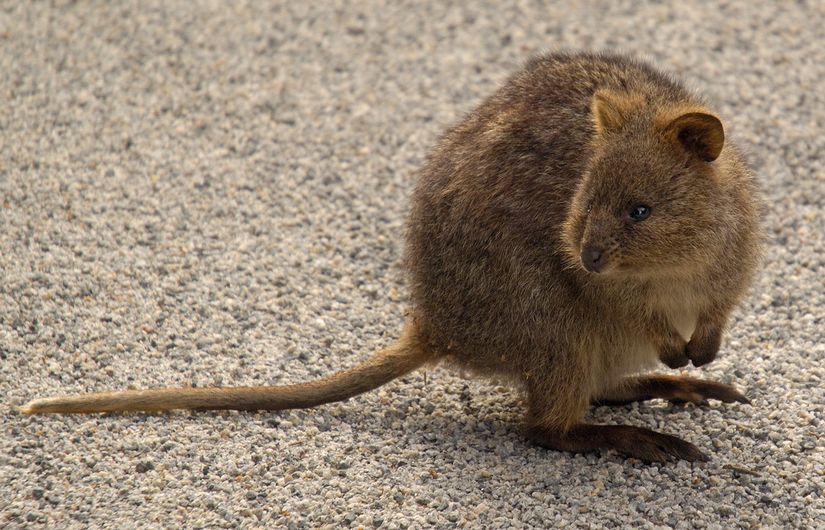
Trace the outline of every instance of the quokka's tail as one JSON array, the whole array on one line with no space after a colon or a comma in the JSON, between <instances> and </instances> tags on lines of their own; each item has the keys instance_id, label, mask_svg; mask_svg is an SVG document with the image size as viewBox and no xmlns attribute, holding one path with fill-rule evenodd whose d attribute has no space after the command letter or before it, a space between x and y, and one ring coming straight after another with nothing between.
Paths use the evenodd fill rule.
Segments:
<instances>
[{"instance_id":1,"label":"quokka's tail","mask_svg":"<svg viewBox=\"0 0 825 530\"><path fill-rule=\"evenodd\" d=\"M88 413L130 411L164 411L176 409L209 410L277 410L312 407L326 403L341 401L376 388L416 369L435 358L424 350L411 333L406 333L398 342L380 351L360 365L316 381L283 386L257 387L172 388L96 393L63 397L36 399L17 409L24 414L58 413Z\"/></svg>"}]
</instances>

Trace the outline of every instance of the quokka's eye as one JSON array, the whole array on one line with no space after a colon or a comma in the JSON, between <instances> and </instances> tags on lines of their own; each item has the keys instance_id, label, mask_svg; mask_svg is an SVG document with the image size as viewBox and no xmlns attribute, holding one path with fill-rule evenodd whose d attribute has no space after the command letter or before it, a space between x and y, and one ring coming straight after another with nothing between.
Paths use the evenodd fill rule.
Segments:
<instances>
[{"instance_id":1,"label":"quokka's eye","mask_svg":"<svg viewBox=\"0 0 825 530\"><path fill-rule=\"evenodd\" d=\"M642 204L637 204L630 209L629 214L630 218L636 221L641 221L649 217L651 213L651 209L649 206Z\"/></svg>"}]
</instances>

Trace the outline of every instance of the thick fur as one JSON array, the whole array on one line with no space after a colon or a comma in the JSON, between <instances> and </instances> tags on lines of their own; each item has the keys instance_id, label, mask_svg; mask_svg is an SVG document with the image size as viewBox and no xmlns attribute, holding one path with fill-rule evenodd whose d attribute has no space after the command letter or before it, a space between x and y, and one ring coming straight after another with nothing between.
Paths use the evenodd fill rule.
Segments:
<instances>
[{"instance_id":1,"label":"thick fur","mask_svg":"<svg viewBox=\"0 0 825 530\"><path fill-rule=\"evenodd\" d=\"M623 376L654 365L659 358L677 366L694 354L698 365L712 359L731 310L741 297L755 269L759 249L758 194L751 175L732 144L725 143L714 162L704 160L714 147L681 141L668 126L687 113L710 114L704 103L671 79L647 65L620 56L552 54L532 60L474 112L445 135L427 163L414 196L408 227L408 262L416 322L430 348L448 353L457 363L486 373L507 374L527 387L531 422L566 430L580 420L590 400L620 384ZM580 253L586 242L598 242L607 249L609 271L592 275L581 266ZM653 214L643 222L629 223L625 212L637 201L651 206ZM709 131L708 144L719 144L718 131Z\"/></svg>"},{"instance_id":2,"label":"thick fur","mask_svg":"<svg viewBox=\"0 0 825 530\"><path fill-rule=\"evenodd\" d=\"M505 85L441 138L422 170L407 225L406 263L411 287L410 317L403 341L361 366L315 383L257 389L170 389L40 400L23 407L24 412L75 412L185 408L277 409L310 406L343 399L376 387L427 362L445 358L462 368L510 380L527 390L527 434L540 445L573 451L609 447L654 461L671 455L696 461L705 458L697 448L674 437L639 428L581 425L583 414L591 401L626 401L656 397L671 399L746 401L733 387L694 380L626 377L662 362L672 367L710 362L716 355L730 312L742 296L756 266L759 247L758 194L751 173L724 135L722 123L700 99L648 65L622 56L588 54L550 54L533 59ZM581 266L585 247L602 250L598 274ZM651 207L651 217L636 223L627 211L639 203Z\"/></svg>"}]
</instances>

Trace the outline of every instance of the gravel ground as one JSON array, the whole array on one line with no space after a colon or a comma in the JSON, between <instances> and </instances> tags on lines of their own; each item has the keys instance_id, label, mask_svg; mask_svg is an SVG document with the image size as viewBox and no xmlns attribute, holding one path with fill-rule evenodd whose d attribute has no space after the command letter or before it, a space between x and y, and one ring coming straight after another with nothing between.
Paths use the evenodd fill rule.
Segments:
<instances>
[{"instance_id":1,"label":"gravel ground","mask_svg":"<svg viewBox=\"0 0 825 530\"><path fill-rule=\"evenodd\" d=\"M0 391L0 527L422 527L825 528L825 369L825 133L824 3L744 1L639 5L627 2L498 5L491 1L472 6L395 2L76 2L0 4ZM745 388L754 405L680 407L660 402L591 411L592 421L642 425L681 435L714 456L708 464L645 465L610 453L574 455L535 449L519 435L520 398L508 390L440 369L417 373L345 403L286 413L196 413L22 417L12 408L34 397L84 391L165 385L274 384L306 380L352 365L398 335L407 291L399 263L404 216L415 173L440 130L467 111L531 53L559 47L632 50L683 76L717 103L732 136L745 149L763 181L768 197L766 266L732 324L719 360L698 372Z\"/></svg>"}]
</instances>

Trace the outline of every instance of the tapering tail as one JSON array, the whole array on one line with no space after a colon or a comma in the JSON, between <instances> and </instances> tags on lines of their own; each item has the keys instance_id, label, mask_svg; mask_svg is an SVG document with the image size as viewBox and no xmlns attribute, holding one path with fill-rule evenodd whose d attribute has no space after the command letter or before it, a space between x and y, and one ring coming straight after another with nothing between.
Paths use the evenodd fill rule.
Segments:
<instances>
[{"instance_id":1,"label":"tapering tail","mask_svg":"<svg viewBox=\"0 0 825 530\"><path fill-rule=\"evenodd\" d=\"M176 409L209 410L277 410L312 407L326 403L341 401L373 389L412 371L433 360L434 356L424 350L409 332L404 337L394 344L382 350L358 366L316 381L283 386L260 387L170 388L98 393L33 400L17 410L26 414L55 413L86 413L128 411L164 411Z\"/></svg>"}]
</instances>

